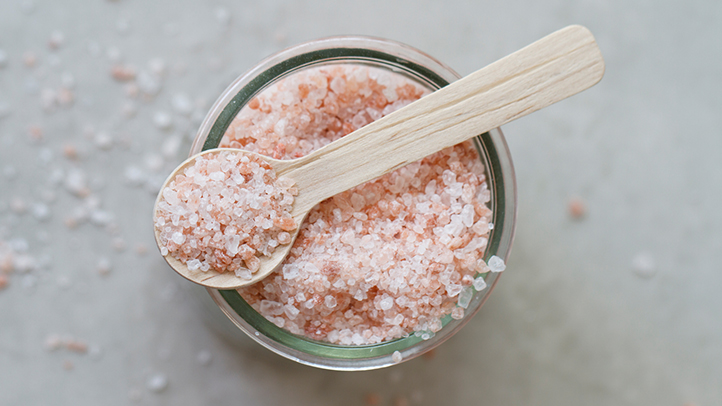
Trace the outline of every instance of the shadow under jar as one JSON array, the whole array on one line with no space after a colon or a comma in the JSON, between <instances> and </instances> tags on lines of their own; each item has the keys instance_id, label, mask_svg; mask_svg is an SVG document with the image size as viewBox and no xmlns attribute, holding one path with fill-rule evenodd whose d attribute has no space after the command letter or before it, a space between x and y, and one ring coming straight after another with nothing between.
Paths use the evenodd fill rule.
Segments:
<instances>
[{"instance_id":1,"label":"shadow under jar","mask_svg":"<svg viewBox=\"0 0 722 406\"><path fill-rule=\"evenodd\" d=\"M416 297L425 309L437 307L420 315L394 293L408 288L410 284L424 284L412 275L394 272L395 266L385 269L385 263L417 261L426 254L423 247L404 258L386 257L370 264L380 270L369 276L339 277L337 273L360 272L348 263L303 267L304 253L321 259L327 252L314 253L313 238L304 239L303 228L288 260L260 285L238 290L207 290L213 300L233 323L259 344L282 356L306 365L333 370L367 370L385 367L414 358L434 348L457 332L481 307L497 283L499 273L489 272L486 264L494 255L506 261L512 244L516 217L516 184L511 156L501 131L497 128L456 147L464 154L473 154L476 164L469 166L487 184L476 191L488 198L482 210L476 210L474 223L489 223L488 233L474 240L478 246L482 238L485 244L476 248L474 255L483 260L459 272L458 258L445 258L440 262L452 264L445 268L436 261L433 278L447 271L444 282L432 281L432 286L439 286L432 299ZM281 159L288 159L308 153L359 127L459 78L450 68L414 48L388 40L366 37L333 37L300 44L271 56L234 81L218 99L203 122L189 154L219 147L244 148ZM373 257L392 245L371 237L353 241L353 235L369 217L362 213L349 218L348 210L362 212L365 204L373 203L377 214L379 202L386 197L376 187L363 199L350 192L336 201L331 198L324 214L310 214L308 220L323 220L319 224L335 228L339 240L344 240L344 227L350 230L345 241L352 256L366 265ZM403 235L411 245L423 245L423 238L440 238L439 230L452 222L446 219L440 224L413 224L416 213L402 213L421 237ZM386 179L386 188L397 193L399 201L409 200L407 208L420 207L404 189L410 179L424 177L407 171L405 180ZM299 273L320 275L318 290L311 287L304 291L280 292L296 282ZM358 317L358 313L367 316L362 322L374 322L384 326L355 333L333 327L349 325L347 318ZM455 182L455 177L441 172L435 185L413 185L419 190L434 191ZM385 225L393 224L395 203L388 201L380 206L388 211ZM458 238L464 244L468 244L474 233L469 225ZM314 129L307 139L287 135L304 130L304 125ZM456 151L447 151L443 161L449 163L456 159ZM334 207L347 205L347 212L334 212ZM305 315L319 311L319 317L306 320ZM273 282L273 277L289 283L283 287ZM469 278L486 287L477 291ZM395 317L387 317L391 308L398 310ZM294 250L301 269L294 268ZM430 203L421 211L434 212ZM352 282L364 288L348 289ZM303 85L303 80L313 80L312 86ZM349 99L351 94L359 94L359 100ZM238 125L245 125L243 134L239 134ZM268 92L276 92L274 98L265 97ZM274 300L264 299L263 294L269 294ZM458 309L460 299L466 308ZM295 322L303 318L305 326Z\"/></svg>"}]
</instances>

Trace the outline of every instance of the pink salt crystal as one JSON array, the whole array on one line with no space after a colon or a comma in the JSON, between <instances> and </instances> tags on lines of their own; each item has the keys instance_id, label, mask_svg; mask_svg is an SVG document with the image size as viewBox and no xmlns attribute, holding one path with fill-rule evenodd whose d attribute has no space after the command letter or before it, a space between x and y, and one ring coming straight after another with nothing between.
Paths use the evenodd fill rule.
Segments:
<instances>
[{"instance_id":1,"label":"pink salt crystal","mask_svg":"<svg viewBox=\"0 0 722 406\"><path fill-rule=\"evenodd\" d=\"M111 69L111 77L117 81L121 82L125 82L133 80L136 76L136 72L133 67L119 64L115 64Z\"/></svg>"},{"instance_id":2,"label":"pink salt crystal","mask_svg":"<svg viewBox=\"0 0 722 406\"><path fill-rule=\"evenodd\" d=\"M574 219L580 219L584 217L586 213L586 206L583 200L579 198L571 198L568 203L568 211L570 216Z\"/></svg>"},{"instance_id":3,"label":"pink salt crystal","mask_svg":"<svg viewBox=\"0 0 722 406\"><path fill-rule=\"evenodd\" d=\"M372 344L402 337L420 329L419 337L428 339L441 329L440 319L454 310L459 294L465 286L470 289L481 263L488 240L491 211L486 206L489 196L481 163L472 143L468 142L450 148L321 203L308 215L278 278L271 277L240 291L249 304L275 324L297 334L344 345ZM333 65L302 71L275 84L253 99L236 117L221 142L221 146L243 148L279 159L290 159L302 156L339 138L370 121L375 120L421 97L426 91L403 76L382 70L354 65ZM285 303L289 297L297 299L299 313L278 312L264 303ZM286 237L280 235L275 239L280 242Z\"/></svg>"},{"instance_id":4,"label":"pink salt crystal","mask_svg":"<svg viewBox=\"0 0 722 406\"><path fill-rule=\"evenodd\" d=\"M464 316L464 308L460 307L457 307L453 309L451 313L451 317L456 320L459 320L463 318Z\"/></svg>"},{"instance_id":5,"label":"pink salt crystal","mask_svg":"<svg viewBox=\"0 0 722 406\"><path fill-rule=\"evenodd\" d=\"M31 68L35 66L37 62L37 57L34 53L30 51L26 51L23 55L22 57L23 63L24 63L26 67Z\"/></svg>"}]
</instances>

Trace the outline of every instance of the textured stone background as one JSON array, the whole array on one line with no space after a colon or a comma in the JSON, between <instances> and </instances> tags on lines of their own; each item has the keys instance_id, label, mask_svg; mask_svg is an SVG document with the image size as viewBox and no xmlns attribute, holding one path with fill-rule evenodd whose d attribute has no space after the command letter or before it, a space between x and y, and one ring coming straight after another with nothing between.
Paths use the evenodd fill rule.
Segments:
<instances>
[{"instance_id":1,"label":"textured stone background","mask_svg":"<svg viewBox=\"0 0 722 406\"><path fill-rule=\"evenodd\" d=\"M722 3L711 0L671 1L573 0L484 2L464 1L168 1L1 0L0 9L0 237L36 260L33 270L12 273L0 295L0 405L170 405L225 404L364 405L374 393L383 404L606 405L721 405L722 357L722 271L722 159ZM517 168L519 203L517 237L506 272L486 305L465 328L433 354L379 372L341 373L317 370L286 361L253 344L217 333L225 325L203 322L218 315L198 306L192 287L170 271L155 250L149 218L158 182L185 156L196 127L210 104L235 77L269 54L292 44L328 35L365 34L398 40L420 48L465 75L559 28L576 22L587 26L595 33L607 63L606 77L592 90L503 127ZM111 78L114 65L132 66L138 74L137 87ZM584 203L587 215L575 221L567 205L575 198ZM52 348L60 340L88 345L83 348ZM86 186L94 199L76 197L71 191ZM81 221L73 230L65 225L75 215ZM35 67L24 65L35 56Z\"/></svg>"}]
</instances>

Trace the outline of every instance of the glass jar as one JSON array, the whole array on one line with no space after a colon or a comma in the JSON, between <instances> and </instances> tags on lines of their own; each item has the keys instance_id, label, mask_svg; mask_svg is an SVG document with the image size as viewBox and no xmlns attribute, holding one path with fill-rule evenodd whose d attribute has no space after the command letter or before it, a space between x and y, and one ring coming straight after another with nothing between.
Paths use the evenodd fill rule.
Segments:
<instances>
[{"instance_id":1,"label":"glass jar","mask_svg":"<svg viewBox=\"0 0 722 406\"><path fill-rule=\"evenodd\" d=\"M282 51L266 59L238 78L227 88L213 106L201 125L189 155L218 146L227 129L239 111L254 97L272 84L293 73L306 68L327 64L349 63L366 65L385 69L402 74L431 90L440 88L459 78L458 74L440 62L409 46L388 40L355 36L326 38L298 45ZM443 328L430 338L412 334L407 337L372 345L346 346L327 343L296 335L278 327L259 314L234 290L207 290L218 306L235 325L258 343L277 354L306 365L333 370L366 370L386 367L398 362L393 355L397 350L405 362L436 347L462 328L481 307L497 283L499 274L489 272L486 277L487 288L475 293L462 319L456 320L447 315L442 320ZM487 181L491 194L490 208L493 212L493 225L484 257L485 261L495 255L507 261L513 239L516 216L516 187L514 171L509 150L501 131L497 128L476 137L474 141L487 172Z\"/></svg>"}]
</instances>

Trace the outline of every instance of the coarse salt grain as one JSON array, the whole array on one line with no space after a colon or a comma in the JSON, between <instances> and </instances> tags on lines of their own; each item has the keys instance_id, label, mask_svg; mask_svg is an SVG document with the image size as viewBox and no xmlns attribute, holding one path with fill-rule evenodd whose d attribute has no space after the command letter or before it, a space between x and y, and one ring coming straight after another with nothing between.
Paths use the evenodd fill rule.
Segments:
<instances>
[{"instance_id":1,"label":"coarse salt grain","mask_svg":"<svg viewBox=\"0 0 722 406\"><path fill-rule=\"evenodd\" d=\"M423 339L429 339L442 328L441 318L448 314L457 319L463 318L464 308L456 303L466 304L474 292L469 285L482 286L473 279L479 271L490 271L482 258L487 245L492 212L487 205L490 198L482 164L472 142L467 142L447 149L322 202L308 216L281 270L256 284L239 290L244 299L268 320L293 333L342 345L372 344L418 333ZM220 147L241 148L279 159L291 159L303 156L423 96L427 91L401 75L379 69L352 65L331 65L301 71L271 86L248 103L230 125L221 142ZM286 305L291 306L299 312L283 310Z\"/></svg>"},{"instance_id":2,"label":"coarse salt grain","mask_svg":"<svg viewBox=\"0 0 722 406\"><path fill-rule=\"evenodd\" d=\"M402 354L398 351L394 351L394 352L392 355L392 359L394 363L400 363L403 359Z\"/></svg>"},{"instance_id":3,"label":"coarse salt grain","mask_svg":"<svg viewBox=\"0 0 722 406\"><path fill-rule=\"evenodd\" d=\"M159 232L163 255L171 255L187 265L190 270L207 271L211 269L220 272L233 271L239 278L250 279L260 266L259 256L269 256L279 244L290 243L290 231L295 230L296 224L290 213L297 190L293 181L283 177L277 178L272 168L260 158L230 151L223 151L213 155L200 156L161 191L162 199L158 204L155 227Z\"/></svg>"},{"instance_id":4,"label":"coarse salt grain","mask_svg":"<svg viewBox=\"0 0 722 406\"><path fill-rule=\"evenodd\" d=\"M488 264L490 271L496 273L504 271L506 268L506 266L503 259L495 255L489 259Z\"/></svg>"}]
</instances>

